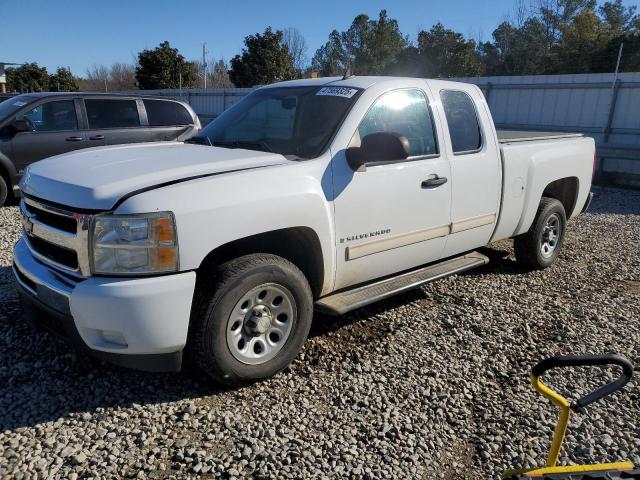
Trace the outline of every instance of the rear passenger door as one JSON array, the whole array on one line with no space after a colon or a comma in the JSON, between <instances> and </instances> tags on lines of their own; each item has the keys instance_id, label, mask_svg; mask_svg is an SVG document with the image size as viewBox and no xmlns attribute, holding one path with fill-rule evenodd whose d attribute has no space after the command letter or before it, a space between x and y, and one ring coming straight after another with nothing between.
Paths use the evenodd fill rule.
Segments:
<instances>
[{"instance_id":1,"label":"rear passenger door","mask_svg":"<svg viewBox=\"0 0 640 480\"><path fill-rule=\"evenodd\" d=\"M78 115L79 109L77 103L72 99L44 101L29 110L16 116L17 120L25 120L31 127L30 131L16 134L12 140L13 159L19 174L23 171L25 167L34 162L48 157L87 147L86 137L79 128Z\"/></svg>"},{"instance_id":2,"label":"rear passenger door","mask_svg":"<svg viewBox=\"0 0 640 480\"><path fill-rule=\"evenodd\" d=\"M475 249L488 243L494 230L498 214L502 184L502 173L499 153L492 120L484 107L485 99L474 86L464 90L442 89L437 93L444 114L446 146L446 152L451 168L451 233L447 238L444 256L450 256Z\"/></svg>"},{"instance_id":3,"label":"rear passenger door","mask_svg":"<svg viewBox=\"0 0 640 480\"><path fill-rule=\"evenodd\" d=\"M149 126L149 131L150 141L168 141L183 140L193 131L194 121L189 111L181 104L170 100L152 99L144 99L143 101Z\"/></svg>"},{"instance_id":4,"label":"rear passenger door","mask_svg":"<svg viewBox=\"0 0 640 480\"><path fill-rule=\"evenodd\" d=\"M135 99L86 98L84 102L88 127L86 133L89 146L113 145L131 143L145 142L150 141L148 130L141 126L139 102Z\"/></svg>"}]
</instances>

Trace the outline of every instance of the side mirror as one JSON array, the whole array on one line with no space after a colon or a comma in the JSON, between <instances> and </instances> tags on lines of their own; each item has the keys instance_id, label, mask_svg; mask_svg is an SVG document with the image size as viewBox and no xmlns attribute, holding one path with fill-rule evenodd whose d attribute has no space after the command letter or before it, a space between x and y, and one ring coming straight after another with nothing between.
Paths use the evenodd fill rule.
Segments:
<instances>
[{"instance_id":1,"label":"side mirror","mask_svg":"<svg viewBox=\"0 0 640 480\"><path fill-rule=\"evenodd\" d=\"M362 139L360 147L349 147L346 152L347 162L354 171L365 171L367 166L372 166L385 164L404 160L409 157L410 146L409 140L405 137L395 133L385 132L380 132L367 135Z\"/></svg>"},{"instance_id":2,"label":"side mirror","mask_svg":"<svg viewBox=\"0 0 640 480\"><path fill-rule=\"evenodd\" d=\"M11 126L16 134L19 133L31 131L31 127L29 123L25 120L14 120L11 124Z\"/></svg>"}]
</instances>

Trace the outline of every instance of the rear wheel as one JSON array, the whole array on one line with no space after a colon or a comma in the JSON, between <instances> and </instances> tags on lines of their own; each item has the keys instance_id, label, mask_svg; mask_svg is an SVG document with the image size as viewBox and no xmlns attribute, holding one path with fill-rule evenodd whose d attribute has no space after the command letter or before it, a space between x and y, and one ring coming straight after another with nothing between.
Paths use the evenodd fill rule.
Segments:
<instances>
[{"instance_id":1,"label":"rear wheel","mask_svg":"<svg viewBox=\"0 0 640 480\"><path fill-rule=\"evenodd\" d=\"M514 248L517 261L522 265L531 269L543 269L552 265L557 259L563 242L566 229L566 215L562 203L556 199L543 197L541 201L533 224L528 232L514 239Z\"/></svg>"},{"instance_id":2,"label":"rear wheel","mask_svg":"<svg viewBox=\"0 0 640 480\"><path fill-rule=\"evenodd\" d=\"M268 254L252 254L235 259L220 265L211 276L199 285L190 328L190 344L195 361L204 371L218 381L229 384L242 384L269 377L283 369L295 358L308 334L312 320L313 300L310 287L302 272L293 264L281 257Z\"/></svg>"}]
</instances>

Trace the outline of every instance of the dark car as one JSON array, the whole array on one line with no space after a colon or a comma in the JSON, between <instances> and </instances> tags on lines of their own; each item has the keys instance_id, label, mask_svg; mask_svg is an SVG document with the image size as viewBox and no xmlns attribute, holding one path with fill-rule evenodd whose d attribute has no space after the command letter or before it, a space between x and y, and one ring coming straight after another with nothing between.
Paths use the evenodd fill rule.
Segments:
<instances>
[{"instance_id":1,"label":"dark car","mask_svg":"<svg viewBox=\"0 0 640 480\"><path fill-rule=\"evenodd\" d=\"M18 94L10 93L0 93L0 102L2 102L11 98L12 98Z\"/></svg>"},{"instance_id":2,"label":"dark car","mask_svg":"<svg viewBox=\"0 0 640 480\"><path fill-rule=\"evenodd\" d=\"M73 93L37 93L17 95L0 103L0 206L4 203L12 188L15 195L18 191L18 182L24 170L29 164L48 157L83 148L130 143L165 141L183 141L195 134L201 127L198 117L188 104L173 99L111 94Z\"/></svg>"}]
</instances>

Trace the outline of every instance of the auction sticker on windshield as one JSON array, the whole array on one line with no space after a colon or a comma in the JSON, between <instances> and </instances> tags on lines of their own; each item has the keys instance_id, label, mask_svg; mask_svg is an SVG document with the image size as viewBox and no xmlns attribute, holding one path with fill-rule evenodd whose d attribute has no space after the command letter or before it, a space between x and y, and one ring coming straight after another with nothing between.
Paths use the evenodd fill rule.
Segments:
<instances>
[{"instance_id":1,"label":"auction sticker on windshield","mask_svg":"<svg viewBox=\"0 0 640 480\"><path fill-rule=\"evenodd\" d=\"M315 94L322 96L337 96L347 98L351 98L358 90L354 88L338 87L323 87Z\"/></svg>"}]
</instances>

